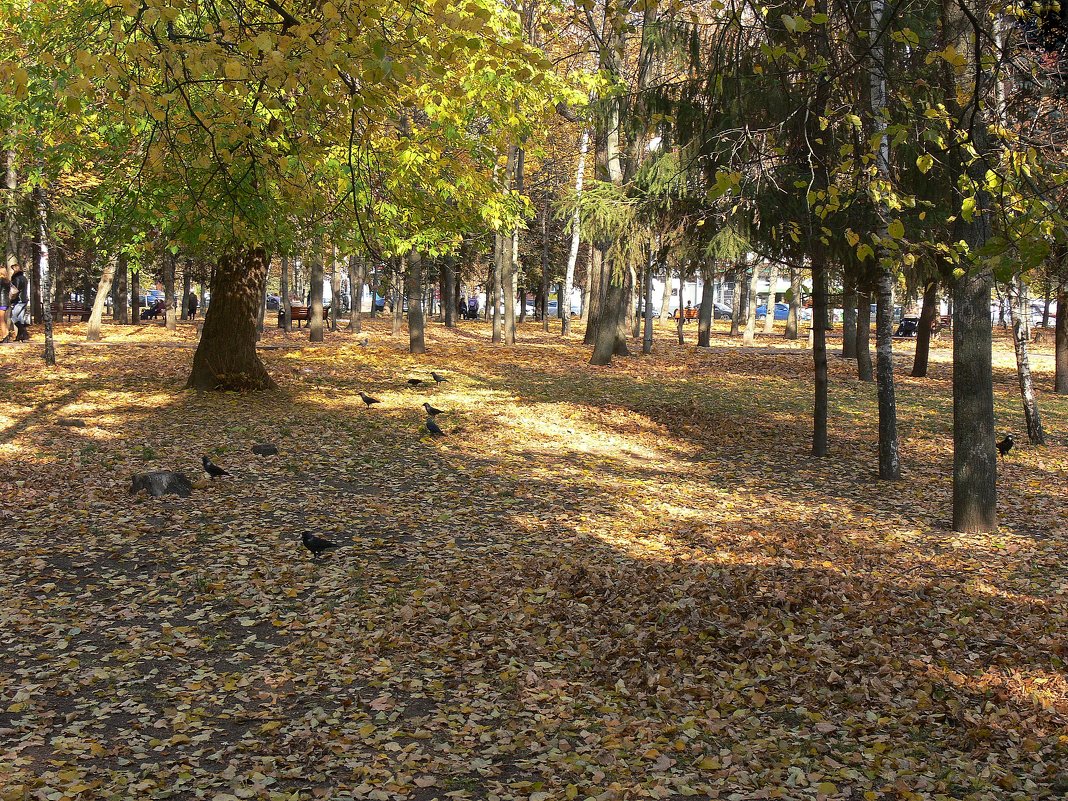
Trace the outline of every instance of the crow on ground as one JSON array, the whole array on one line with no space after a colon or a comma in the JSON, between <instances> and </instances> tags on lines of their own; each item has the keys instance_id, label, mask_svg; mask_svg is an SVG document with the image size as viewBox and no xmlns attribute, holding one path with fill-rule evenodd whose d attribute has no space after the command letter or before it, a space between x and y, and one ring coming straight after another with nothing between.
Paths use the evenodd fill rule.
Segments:
<instances>
[{"instance_id":1,"label":"crow on ground","mask_svg":"<svg viewBox=\"0 0 1068 801\"><path fill-rule=\"evenodd\" d=\"M408 385L412 387L416 387L422 384L424 380L415 378L411 378L407 380Z\"/></svg>"},{"instance_id":2,"label":"crow on ground","mask_svg":"<svg viewBox=\"0 0 1068 801\"><path fill-rule=\"evenodd\" d=\"M1014 439L1011 434L1010 435L1006 435L1004 439L996 443L996 446L1000 456L1003 457L1007 456L1007 455L1014 445Z\"/></svg>"},{"instance_id":3,"label":"crow on ground","mask_svg":"<svg viewBox=\"0 0 1068 801\"><path fill-rule=\"evenodd\" d=\"M380 400L375 398L368 395L364 392L360 390L359 395L361 399L365 404L366 407L370 407L371 405L382 402Z\"/></svg>"},{"instance_id":4,"label":"crow on ground","mask_svg":"<svg viewBox=\"0 0 1068 801\"><path fill-rule=\"evenodd\" d=\"M431 372L431 376L436 383L448 382L448 379L442 376L435 372Z\"/></svg>"},{"instance_id":5,"label":"crow on ground","mask_svg":"<svg viewBox=\"0 0 1068 801\"><path fill-rule=\"evenodd\" d=\"M444 433L434 420L433 416L427 418L425 425L430 434L435 437L444 436Z\"/></svg>"},{"instance_id":6,"label":"crow on ground","mask_svg":"<svg viewBox=\"0 0 1068 801\"><path fill-rule=\"evenodd\" d=\"M210 477L213 480L218 477L231 475L230 473L215 464L205 455L202 458L203 469Z\"/></svg>"},{"instance_id":7,"label":"crow on ground","mask_svg":"<svg viewBox=\"0 0 1068 801\"><path fill-rule=\"evenodd\" d=\"M425 402L422 404L428 416L433 417L444 412L443 411L432 406L427 402Z\"/></svg>"},{"instance_id":8,"label":"crow on ground","mask_svg":"<svg viewBox=\"0 0 1068 801\"><path fill-rule=\"evenodd\" d=\"M316 559L324 552L330 549L340 547L337 543L306 531L302 533L302 543L313 555Z\"/></svg>"}]
</instances>

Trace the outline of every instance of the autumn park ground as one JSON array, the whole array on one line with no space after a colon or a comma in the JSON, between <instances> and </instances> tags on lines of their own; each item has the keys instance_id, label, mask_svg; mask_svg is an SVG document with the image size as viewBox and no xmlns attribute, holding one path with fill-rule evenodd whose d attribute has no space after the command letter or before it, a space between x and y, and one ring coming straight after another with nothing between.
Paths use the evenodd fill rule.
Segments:
<instances>
[{"instance_id":1,"label":"autumn park ground","mask_svg":"<svg viewBox=\"0 0 1068 801\"><path fill-rule=\"evenodd\" d=\"M809 458L811 354L777 335L742 349L719 328L709 351L673 344L669 328L659 330L655 354L592 368L582 344L526 323L514 350L490 346L485 323L428 329L428 356L408 356L407 341L377 322L367 325L368 347L339 332L319 347L269 329L261 353L280 390L253 396L186 391L194 328L106 327L104 345L86 345L83 324L58 325L59 368L43 368L39 343L0 350L0 487L0 799L524 799L1047 799L1068 795L1068 531L1063 514L1068 480L1068 400L1050 393L1052 358L1040 348L1034 364L1050 446L1026 445L1010 341L998 338L995 357L998 431L1016 433L1018 446L999 466L1000 534L964 537L950 531L951 396L948 342L934 343L930 379L909 378L912 342L899 342L897 378L904 480L877 482L875 386L856 381L854 364L831 357L831 457ZM133 473L176 468L198 478L201 453L235 474L196 489L190 499L127 495ZM321 532L344 546L316 561L298 545L301 530ZM426 436L420 403L441 407L442 440ZM444 372L449 383L410 390L405 381ZM277 443L280 455L263 459L249 452L255 442ZM359 389L383 400L365 410Z\"/></svg>"}]
</instances>

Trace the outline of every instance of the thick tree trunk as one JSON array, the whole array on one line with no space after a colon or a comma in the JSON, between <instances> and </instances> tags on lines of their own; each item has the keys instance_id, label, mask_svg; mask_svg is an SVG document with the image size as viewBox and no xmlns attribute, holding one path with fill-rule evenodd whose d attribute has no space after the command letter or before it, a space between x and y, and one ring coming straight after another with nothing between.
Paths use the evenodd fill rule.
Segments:
<instances>
[{"instance_id":1,"label":"thick tree trunk","mask_svg":"<svg viewBox=\"0 0 1068 801\"><path fill-rule=\"evenodd\" d=\"M899 445L896 422L896 405L892 342L893 328L893 290L894 278L890 270L884 265L880 267L877 283L877 304L876 327L879 424L879 477L883 480L900 480Z\"/></svg>"},{"instance_id":2,"label":"thick tree trunk","mask_svg":"<svg viewBox=\"0 0 1068 801\"><path fill-rule=\"evenodd\" d=\"M605 302L605 292L604 267L606 262L602 248L591 244L591 258L588 268L589 299L588 313L584 310L587 326L584 338L584 344L593 345L596 341Z\"/></svg>"},{"instance_id":3,"label":"thick tree trunk","mask_svg":"<svg viewBox=\"0 0 1068 801\"><path fill-rule=\"evenodd\" d=\"M744 345L752 345L755 341L755 337L758 299L757 292L759 277L759 267L754 265L752 273L750 277L747 295L746 326L743 338Z\"/></svg>"},{"instance_id":4,"label":"thick tree trunk","mask_svg":"<svg viewBox=\"0 0 1068 801\"><path fill-rule=\"evenodd\" d=\"M210 289L210 303L205 314L202 335L193 359L193 367L186 387L199 390L219 390L252 391L270 389L275 387L256 351L256 319L265 288L269 258L263 247L247 247L219 258Z\"/></svg>"},{"instance_id":5,"label":"thick tree trunk","mask_svg":"<svg viewBox=\"0 0 1068 801\"><path fill-rule=\"evenodd\" d=\"M116 257L109 257L105 263L98 285L97 290L87 328L87 341L101 341L101 334L102 318L107 297L111 290L116 261Z\"/></svg>"},{"instance_id":6,"label":"thick tree trunk","mask_svg":"<svg viewBox=\"0 0 1068 801\"><path fill-rule=\"evenodd\" d=\"M814 365L814 392L812 452L813 457L825 457L828 453L828 379L826 337L828 314L826 265L820 252L811 256L813 299L812 332L812 342Z\"/></svg>"},{"instance_id":7,"label":"thick tree trunk","mask_svg":"<svg viewBox=\"0 0 1068 801\"><path fill-rule=\"evenodd\" d=\"M129 306L128 277L129 273L127 255L120 251L117 257L116 275L113 287L114 291L113 306L113 323L125 325L130 323Z\"/></svg>"},{"instance_id":8,"label":"thick tree trunk","mask_svg":"<svg viewBox=\"0 0 1068 801\"><path fill-rule=\"evenodd\" d=\"M778 282L779 274L778 265L772 264L769 270L769 287L768 300L766 306L767 312L764 323L764 333L769 334L773 333L776 301L776 286Z\"/></svg>"},{"instance_id":9,"label":"thick tree trunk","mask_svg":"<svg viewBox=\"0 0 1068 801\"><path fill-rule=\"evenodd\" d=\"M406 280L408 307L409 352L415 354L425 354L424 324L423 307L421 294L422 280L422 258L418 251L413 249L408 255L408 268Z\"/></svg>"},{"instance_id":10,"label":"thick tree trunk","mask_svg":"<svg viewBox=\"0 0 1068 801\"><path fill-rule=\"evenodd\" d=\"M282 328L285 333L289 333L291 329L292 313L291 309L290 274L290 261L288 255L281 255L281 292Z\"/></svg>"},{"instance_id":11,"label":"thick tree trunk","mask_svg":"<svg viewBox=\"0 0 1068 801\"><path fill-rule=\"evenodd\" d=\"M177 328L175 289L175 269L176 259L169 249L164 252L163 263L164 301L165 302L164 321L166 328L174 333Z\"/></svg>"},{"instance_id":12,"label":"thick tree trunk","mask_svg":"<svg viewBox=\"0 0 1068 801\"><path fill-rule=\"evenodd\" d=\"M45 334L44 360L46 365L53 367L56 363L51 300L52 271L50 267L50 237L48 220L49 206L47 193L44 188L38 188L33 191L38 220L38 260L43 307L42 312Z\"/></svg>"},{"instance_id":13,"label":"thick tree trunk","mask_svg":"<svg viewBox=\"0 0 1068 801\"><path fill-rule=\"evenodd\" d=\"M324 342L324 315L323 300L325 275L322 257L322 242L314 241L311 248L309 280L310 284L309 311L309 329L311 342Z\"/></svg>"},{"instance_id":14,"label":"thick tree trunk","mask_svg":"<svg viewBox=\"0 0 1068 801\"><path fill-rule=\"evenodd\" d=\"M712 327L714 303L714 287L711 272L706 269L704 273L701 299L698 314L698 347L709 347Z\"/></svg>"},{"instance_id":15,"label":"thick tree trunk","mask_svg":"<svg viewBox=\"0 0 1068 801\"><path fill-rule=\"evenodd\" d=\"M919 319L913 369L911 373L912 377L926 377L928 369L931 334L935 323L939 316L938 301L938 290L939 284L936 279L925 283L921 314Z\"/></svg>"},{"instance_id":16,"label":"thick tree trunk","mask_svg":"<svg viewBox=\"0 0 1068 801\"><path fill-rule=\"evenodd\" d=\"M596 333L596 341L590 364L595 365L605 365L610 364L612 357L621 348L626 350L625 321L625 311L623 307L629 294L624 280L620 278L609 282L600 320Z\"/></svg>"},{"instance_id":17,"label":"thick tree trunk","mask_svg":"<svg viewBox=\"0 0 1068 801\"><path fill-rule=\"evenodd\" d=\"M789 309L784 335L785 339L794 340L798 339L798 322L801 305L801 278L799 269L791 267L790 271L791 293L789 304Z\"/></svg>"},{"instance_id":18,"label":"thick tree trunk","mask_svg":"<svg viewBox=\"0 0 1068 801\"><path fill-rule=\"evenodd\" d=\"M870 347L871 315L871 298L870 291L866 288L857 290L857 302L858 300L856 327L856 356L858 364L858 376L860 380L869 382L874 380Z\"/></svg>"},{"instance_id":19,"label":"thick tree trunk","mask_svg":"<svg viewBox=\"0 0 1068 801\"><path fill-rule=\"evenodd\" d=\"M856 271L847 265L843 272L843 294L842 298L843 308L843 332L842 358L853 359L858 358L857 346L858 340L857 332L858 322L858 312L860 301L857 290L857 278Z\"/></svg>"},{"instance_id":20,"label":"thick tree trunk","mask_svg":"<svg viewBox=\"0 0 1068 801\"><path fill-rule=\"evenodd\" d=\"M1063 281L1059 284L1057 296L1057 307L1055 325L1055 374L1054 391L1059 394L1068 394L1068 281Z\"/></svg>"}]
</instances>

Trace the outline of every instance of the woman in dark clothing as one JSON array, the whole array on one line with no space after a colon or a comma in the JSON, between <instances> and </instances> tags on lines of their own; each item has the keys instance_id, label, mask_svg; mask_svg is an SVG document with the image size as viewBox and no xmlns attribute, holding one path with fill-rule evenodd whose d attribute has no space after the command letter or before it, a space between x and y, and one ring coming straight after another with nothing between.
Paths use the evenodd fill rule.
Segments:
<instances>
[{"instance_id":1,"label":"woman in dark clothing","mask_svg":"<svg viewBox=\"0 0 1068 801\"><path fill-rule=\"evenodd\" d=\"M8 268L4 265L0 265L0 343L10 342L11 338L11 333L8 319L10 302L11 287L11 283L8 277Z\"/></svg>"},{"instance_id":2,"label":"woman in dark clothing","mask_svg":"<svg viewBox=\"0 0 1068 801\"><path fill-rule=\"evenodd\" d=\"M188 317L190 320L194 320L198 309L199 301L196 293L191 291L187 299L187 305Z\"/></svg>"},{"instance_id":3,"label":"woman in dark clothing","mask_svg":"<svg viewBox=\"0 0 1068 801\"><path fill-rule=\"evenodd\" d=\"M11 276L11 319L17 329L16 342L29 341L29 334L28 330L29 322L28 304L29 302L28 281L20 265Z\"/></svg>"}]
</instances>

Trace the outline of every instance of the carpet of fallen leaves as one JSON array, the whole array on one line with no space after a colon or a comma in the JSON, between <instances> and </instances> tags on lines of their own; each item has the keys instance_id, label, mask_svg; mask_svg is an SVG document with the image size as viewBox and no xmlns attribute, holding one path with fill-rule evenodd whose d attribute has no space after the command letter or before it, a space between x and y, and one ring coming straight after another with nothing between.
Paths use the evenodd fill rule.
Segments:
<instances>
[{"instance_id":1,"label":"carpet of fallen leaves","mask_svg":"<svg viewBox=\"0 0 1068 801\"><path fill-rule=\"evenodd\" d=\"M812 362L804 346L773 337L746 349L719 333L708 351L672 344L666 326L653 354L593 369L586 348L526 323L516 349L492 347L484 324L429 328L427 356L408 356L407 342L376 322L367 326L368 346L343 332L311 347L303 335L268 332L261 354L281 389L257 395L198 394L184 389L195 333L189 325L170 335L158 326L107 328L104 345L86 345L83 324L59 325L59 368L42 367L39 344L0 349L0 488L0 799L399 799L892 799L1048 799L1068 795L1068 541L1063 506L1068 486L1068 400L1049 394L1052 361L1047 348L1033 359L1050 446L1027 446L1009 342L996 342L998 433L1016 432L1019 445L999 466L1001 533L977 538L949 530L951 397L947 343L936 343L929 380L908 378L910 343L899 343L898 400L905 479L894 484L875 480L875 386L856 381L851 363L832 358L832 448L824 461L807 456ZM128 496L132 473L176 468L201 481L190 499ZM319 531L344 545L316 562L298 544L301 530ZM426 436L420 403L442 407L443 440ZM200 479L203 453L235 474L211 483ZM449 383L410 389L406 379L446 374ZM261 459L249 450L258 441L278 444L280 455ZM383 402L366 410L356 394L362 388Z\"/></svg>"}]
</instances>

